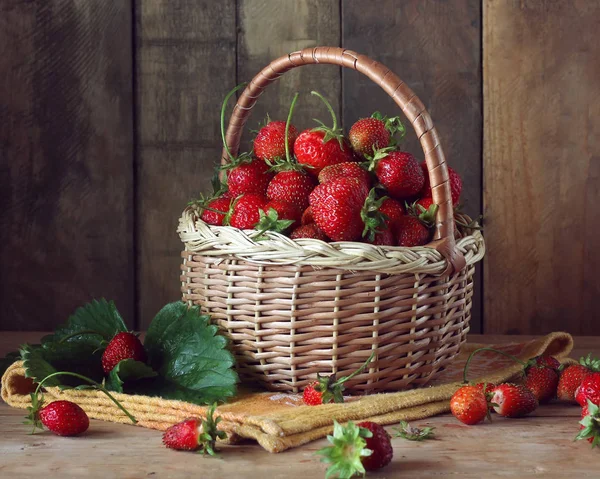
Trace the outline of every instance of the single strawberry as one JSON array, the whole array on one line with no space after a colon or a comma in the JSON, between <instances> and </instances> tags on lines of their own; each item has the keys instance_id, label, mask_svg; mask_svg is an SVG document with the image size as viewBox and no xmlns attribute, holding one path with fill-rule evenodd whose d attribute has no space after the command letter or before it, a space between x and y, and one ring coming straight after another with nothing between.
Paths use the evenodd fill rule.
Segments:
<instances>
[{"instance_id":1,"label":"single strawberry","mask_svg":"<svg viewBox=\"0 0 600 479\"><path fill-rule=\"evenodd\" d=\"M362 458L362 464L367 471L372 471L380 469L390 463L393 456L393 449L391 445L390 437L386 430L380 425L370 421L364 421L357 424L358 427L367 429L372 433L372 437L366 437L366 448L372 451L371 455Z\"/></svg>"},{"instance_id":2,"label":"single strawberry","mask_svg":"<svg viewBox=\"0 0 600 479\"><path fill-rule=\"evenodd\" d=\"M591 372L586 375L582 381L580 386L577 388L575 398L579 405L583 406L587 404L588 400L596 405L600 405L600 372Z\"/></svg>"},{"instance_id":3,"label":"single strawberry","mask_svg":"<svg viewBox=\"0 0 600 479\"><path fill-rule=\"evenodd\" d=\"M592 448L600 445L600 407L588 400L587 404L582 407L582 417L580 423L580 432L575 438L575 440L586 440L592 444Z\"/></svg>"},{"instance_id":4,"label":"single strawberry","mask_svg":"<svg viewBox=\"0 0 600 479\"><path fill-rule=\"evenodd\" d=\"M314 218L312 213L312 209L309 205L304 211L301 218L301 224L304 225L314 223Z\"/></svg>"},{"instance_id":5,"label":"single strawberry","mask_svg":"<svg viewBox=\"0 0 600 479\"><path fill-rule=\"evenodd\" d=\"M586 357L581 357L579 363L575 365L571 365L562 370L558 386L557 395L558 399L566 401L575 402L575 393L577 389L581 384L584 378L591 372L600 372L600 360L593 358L590 353Z\"/></svg>"},{"instance_id":6,"label":"single strawberry","mask_svg":"<svg viewBox=\"0 0 600 479\"><path fill-rule=\"evenodd\" d=\"M203 210L201 216L202 221L208 224L218 226L222 226L225 217L231 206L232 198L230 197L221 197L210 200L206 204L206 206L200 206Z\"/></svg>"},{"instance_id":7,"label":"single strawberry","mask_svg":"<svg viewBox=\"0 0 600 479\"><path fill-rule=\"evenodd\" d=\"M266 162L273 162L280 158L285 158L286 154L285 135L286 121L270 121L260 129L255 138L253 144L253 151L257 158ZM290 124L288 134L288 148L292 149L298 134L297 130L294 126Z\"/></svg>"},{"instance_id":8,"label":"single strawberry","mask_svg":"<svg viewBox=\"0 0 600 479\"><path fill-rule=\"evenodd\" d=\"M370 174L357 163L355 162L347 162L343 163L328 166L322 169L318 176L318 181L322 184L328 181L342 177L352 177L357 178L364 182L367 188L371 188L371 179Z\"/></svg>"},{"instance_id":9,"label":"single strawberry","mask_svg":"<svg viewBox=\"0 0 600 479\"><path fill-rule=\"evenodd\" d=\"M316 224L324 231L326 235L334 241L355 241L361 238L364 228L364 224L361 217L361 212L369 192L368 188L359 180L355 178L339 178L317 186L310 195L309 199Z\"/></svg>"},{"instance_id":10,"label":"single strawberry","mask_svg":"<svg viewBox=\"0 0 600 479\"><path fill-rule=\"evenodd\" d=\"M278 214L278 218L281 220L289 220L294 222L289 227L293 227L300 224L301 214L301 210L297 208L294 204L279 200L270 200L265 206L264 211L267 212L270 208L274 209Z\"/></svg>"},{"instance_id":11,"label":"single strawberry","mask_svg":"<svg viewBox=\"0 0 600 479\"><path fill-rule=\"evenodd\" d=\"M215 445L217 439L225 439L227 434L223 431L218 429L218 425L221 420L220 416L215 419L214 415L216 404L214 404L208 409L206 419L193 418L189 418L168 428L163 435L163 444L169 448L179 450L199 451L214 456L216 455Z\"/></svg>"},{"instance_id":12,"label":"single strawberry","mask_svg":"<svg viewBox=\"0 0 600 479\"><path fill-rule=\"evenodd\" d=\"M392 229L398 224L400 220L404 215L405 211L401 203L396 200L392 198L386 198L381 204L379 208L380 212L385 215Z\"/></svg>"},{"instance_id":13,"label":"single strawberry","mask_svg":"<svg viewBox=\"0 0 600 479\"><path fill-rule=\"evenodd\" d=\"M275 175L268 185L266 196L271 200L278 200L293 204L299 211L304 211L309 205L309 196L317 184L313 178L302 171L295 171L281 171Z\"/></svg>"},{"instance_id":14,"label":"single strawberry","mask_svg":"<svg viewBox=\"0 0 600 479\"><path fill-rule=\"evenodd\" d=\"M497 386L493 391L491 401L494 405L495 412L502 416L511 418L522 417L534 411L538 407L538 402L535 396L526 386L507 383L504 383Z\"/></svg>"},{"instance_id":15,"label":"single strawberry","mask_svg":"<svg viewBox=\"0 0 600 479\"><path fill-rule=\"evenodd\" d=\"M321 121L319 127L312 129L303 131L297 138L294 144L294 153L299 163L308 167L308 170L312 175L317 176L321 170L327 166L339 163L353 161L353 153L349 144L338 127L335 113L328 101L317 92L310 92L322 100L327 108L333 120L333 124L331 128L327 127Z\"/></svg>"},{"instance_id":16,"label":"single strawberry","mask_svg":"<svg viewBox=\"0 0 600 479\"><path fill-rule=\"evenodd\" d=\"M448 170L452 202L455 207L459 202L463 182L459 174L449 166L447 166ZM427 166L425 160L420 165L424 174L425 182L420 192L419 196L424 197L432 197L432 193Z\"/></svg>"},{"instance_id":17,"label":"single strawberry","mask_svg":"<svg viewBox=\"0 0 600 479\"><path fill-rule=\"evenodd\" d=\"M147 358L145 350L139 338L134 334L130 332L122 332L115 335L108 344L102 356L102 365L104 372L107 376L119 362L126 359L131 359L145 363Z\"/></svg>"},{"instance_id":18,"label":"single strawberry","mask_svg":"<svg viewBox=\"0 0 600 479\"><path fill-rule=\"evenodd\" d=\"M303 399L306 404L312 406L334 402L335 403L344 403L343 393L344 389L344 384L362 372L375 356L373 352L361 367L348 376L345 376L338 379L335 374L324 376L317 374L317 380L310 383L303 392Z\"/></svg>"},{"instance_id":19,"label":"single strawberry","mask_svg":"<svg viewBox=\"0 0 600 479\"><path fill-rule=\"evenodd\" d=\"M538 366L550 368L558 372L561 366L560 361L554 357L546 354L547 355L542 355L534 357L530 362L534 363Z\"/></svg>"},{"instance_id":20,"label":"single strawberry","mask_svg":"<svg viewBox=\"0 0 600 479\"><path fill-rule=\"evenodd\" d=\"M294 239L307 238L316 239L327 242L330 240L325 233L314 223L310 223L299 227L292 231L289 238Z\"/></svg>"},{"instance_id":21,"label":"single strawberry","mask_svg":"<svg viewBox=\"0 0 600 479\"><path fill-rule=\"evenodd\" d=\"M397 151L392 148L385 148L377 151L372 157L369 157L368 166L369 171L374 171L381 185L385 187L389 195L400 200L409 198L418 194L421 190L425 181L424 174L418 163L410 153Z\"/></svg>"},{"instance_id":22,"label":"single strawberry","mask_svg":"<svg viewBox=\"0 0 600 479\"><path fill-rule=\"evenodd\" d=\"M293 205L275 200L274 200L267 203L265 207L259 211L259 220L253 228L260 232L259 236L267 231L271 231L279 233L286 233L299 219L299 213Z\"/></svg>"},{"instance_id":23,"label":"single strawberry","mask_svg":"<svg viewBox=\"0 0 600 479\"><path fill-rule=\"evenodd\" d=\"M389 464L393 456L393 450L388 433L380 426L371 422L363 422L361 427L350 420L344 427L334 420L333 434L326 436L331 445L316 452L322 456L321 461L330 464L326 473L326 478L335 477L342 479L348 479L358 475L364 475L367 470L377 469Z\"/></svg>"},{"instance_id":24,"label":"single strawberry","mask_svg":"<svg viewBox=\"0 0 600 479\"><path fill-rule=\"evenodd\" d=\"M414 203L415 211L417 215L427 211L434 205L433 199L430 197L424 197L419 199Z\"/></svg>"},{"instance_id":25,"label":"single strawberry","mask_svg":"<svg viewBox=\"0 0 600 479\"><path fill-rule=\"evenodd\" d=\"M351 126L349 133L349 140L356 154L363 158L368 155L372 155L375 150L387 147L392 144L393 137L398 131L404 136L405 130L398 116L390 118L384 117L377 111L371 117L360 119Z\"/></svg>"},{"instance_id":26,"label":"single strawberry","mask_svg":"<svg viewBox=\"0 0 600 479\"><path fill-rule=\"evenodd\" d=\"M264 208L268 201L264 196L257 194L250 193L239 196L232 204L229 212L223 223L241 229L253 229L259 221L261 216L260 213Z\"/></svg>"},{"instance_id":27,"label":"single strawberry","mask_svg":"<svg viewBox=\"0 0 600 479\"><path fill-rule=\"evenodd\" d=\"M379 246L396 246L396 241L391 228L386 224L380 227L379 231L375 232L373 239L365 239L365 242L371 244Z\"/></svg>"},{"instance_id":28,"label":"single strawberry","mask_svg":"<svg viewBox=\"0 0 600 479\"><path fill-rule=\"evenodd\" d=\"M420 219L409 215L405 215L397 221L393 228L397 246L402 246L409 247L426 245L431 240L431 231Z\"/></svg>"},{"instance_id":29,"label":"single strawberry","mask_svg":"<svg viewBox=\"0 0 600 479\"><path fill-rule=\"evenodd\" d=\"M268 164L261 160L253 159L254 160L243 161L229 170L227 178L227 182L230 193L234 198L242 194L251 193L263 196L266 194L268 186L274 175Z\"/></svg>"},{"instance_id":30,"label":"single strawberry","mask_svg":"<svg viewBox=\"0 0 600 479\"><path fill-rule=\"evenodd\" d=\"M528 389L530 389L540 404L547 402L554 398L556 396L559 379L559 375L555 369L549 367L536 365L530 367L526 370L525 385Z\"/></svg>"},{"instance_id":31,"label":"single strawberry","mask_svg":"<svg viewBox=\"0 0 600 479\"><path fill-rule=\"evenodd\" d=\"M489 412L488 401L482 389L476 386L465 385L461 387L455 392L450 401L450 408L453 415L460 421L468 425L474 425L484 421L486 417L489 417Z\"/></svg>"},{"instance_id":32,"label":"single strawberry","mask_svg":"<svg viewBox=\"0 0 600 479\"><path fill-rule=\"evenodd\" d=\"M39 418L44 426L52 432L60 436L73 436L81 434L87 430L89 426L89 418L85 411L78 405L69 401L61 400L59 401L54 401L39 410Z\"/></svg>"}]
</instances>

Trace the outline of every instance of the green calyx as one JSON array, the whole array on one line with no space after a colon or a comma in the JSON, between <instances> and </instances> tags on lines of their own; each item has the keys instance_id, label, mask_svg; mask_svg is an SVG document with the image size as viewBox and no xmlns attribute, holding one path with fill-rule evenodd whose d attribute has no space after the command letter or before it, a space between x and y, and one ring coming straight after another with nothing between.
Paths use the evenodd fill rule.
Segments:
<instances>
[{"instance_id":1,"label":"green calyx","mask_svg":"<svg viewBox=\"0 0 600 479\"><path fill-rule=\"evenodd\" d=\"M327 404L332 402L337 403L344 403L343 393L345 386L344 388L344 383L361 373L372 360L375 354L373 351L366 361L361 367L348 376L337 379L335 374L328 376L322 376L317 373L317 379L318 383L315 387L315 391L322 393L322 403Z\"/></svg>"},{"instance_id":2,"label":"green calyx","mask_svg":"<svg viewBox=\"0 0 600 479\"><path fill-rule=\"evenodd\" d=\"M334 424L333 435L328 435L327 440L332 444L317 451L317 454L322 456L321 461L330 464L325 475L326 479L333 477L341 479L349 479L357 475L365 475L365 470L361 459L371 455L373 451L366 447L366 438L372 437L372 433L368 429L359 427L350 420L344 427L334 420Z\"/></svg>"},{"instance_id":3,"label":"green calyx","mask_svg":"<svg viewBox=\"0 0 600 479\"><path fill-rule=\"evenodd\" d=\"M228 226L230 225L231 216L232 216L235 210L235 208L241 196L241 195L237 197L231 202L229 210L226 213L223 219L223 225Z\"/></svg>"},{"instance_id":4,"label":"green calyx","mask_svg":"<svg viewBox=\"0 0 600 479\"><path fill-rule=\"evenodd\" d=\"M330 103L319 93L315 91L311 91L311 94L317 96L325 105L331 116L332 120L332 127L327 127L324 123L317 119L314 119L320 126L313 128L312 131L319 131L324 133L323 143L327 143L329 141L333 139L337 140L340 146L340 148L344 149L344 140L342 128L338 128L337 118L335 113Z\"/></svg>"},{"instance_id":5,"label":"green calyx","mask_svg":"<svg viewBox=\"0 0 600 479\"><path fill-rule=\"evenodd\" d=\"M366 161L360 165L368 171L374 171L379 161L389 155L389 153L396 150L395 146L390 146L383 148L373 148L373 155L365 155Z\"/></svg>"},{"instance_id":6,"label":"green calyx","mask_svg":"<svg viewBox=\"0 0 600 479\"><path fill-rule=\"evenodd\" d=\"M218 439L224 440L228 435L223 431L218 429L218 424L223 419L219 416L214 419L214 415L217 404L214 402L207 412L206 419L203 419L201 423L202 432L198 438L199 452L203 454L207 454L214 457L218 454L215 447L217 438Z\"/></svg>"},{"instance_id":7,"label":"green calyx","mask_svg":"<svg viewBox=\"0 0 600 479\"><path fill-rule=\"evenodd\" d=\"M364 228L362 234L363 238L367 238L369 241L373 241L377 233L381 232L381 228L386 228L387 215L383 214L380 210L383 203L388 197L384 196L380 198L377 198L377 190L372 187L365 201L361 210L361 218L364 224Z\"/></svg>"},{"instance_id":8,"label":"green calyx","mask_svg":"<svg viewBox=\"0 0 600 479\"><path fill-rule=\"evenodd\" d=\"M391 137L390 142L390 146L395 146L405 138L406 132L404 125L399 117L391 117L383 116L379 111L372 113L372 118L378 119L384 123L386 129L390 134ZM395 136L398 135L398 138Z\"/></svg>"},{"instance_id":9,"label":"green calyx","mask_svg":"<svg viewBox=\"0 0 600 479\"><path fill-rule=\"evenodd\" d=\"M288 229L294 222L294 220L284 220L278 218L278 212L273 208L269 208L268 213L261 209L259 212L260 218L254 228L260 232L259 236L268 231L273 231L279 233L281 233Z\"/></svg>"},{"instance_id":10,"label":"green calyx","mask_svg":"<svg viewBox=\"0 0 600 479\"><path fill-rule=\"evenodd\" d=\"M600 359L593 358L590 352L586 357L581 357L579 361L580 364L588 369L593 372L600 372Z\"/></svg>"},{"instance_id":11,"label":"green calyx","mask_svg":"<svg viewBox=\"0 0 600 479\"><path fill-rule=\"evenodd\" d=\"M434 436L434 427L425 427L421 429L416 427L412 427L409 423L405 421L400 421L400 427L394 429L394 437L398 437L413 441L422 441L428 439L432 439Z\"/></svg>"},{"instance_id":12,"label":"green calyx","mask_svg":"<svg viewBox=\"0 0 600 479\"><path fill-rule=\"evenodd\" d=\"M592 439L591 443L592 449L600 445L600 407L594 404L588 399L587 403L588 413L579 423L583 427L577 435L574 440L581 440Z\"/></svg>"},{"instance_id":13,"label":"green calyx","mask_svg":"<svg viewBox=\"0 0 600 479\"><path fill-rule=\"evenodd\" d=\"M405 204L406 210L411 214L416 217L429 228L434 227L438 209L438 205L432 204L427 210L416 202L411 205Z\"/></svg>"},{"instance_id":14,"label":"green calyx","mask_svg":"<svg viewBox=\"0 0 600 479\"><path fill-rule=\"evenodd\" d=\"M34 393L30 393L32 405L27 408L28 412L25 423L34 425L31 434L34 434L37 428L43 429L39 416L39 412L44 404L44 397L41 391L44 383L53 378L59 376L71 376L87 382L90 385L85 385L77 386L75 389L79 390L84 389L94 389L103 392L135 425L137 422L136 418L128 412L121 403L112 396L104 386L91 379L79 374L70 372L63 371L61 372L55 372L47 376L40 381ZM25 348L21 353L25 361L27 361L27 350Z\"/></svg>"}]
</instances>

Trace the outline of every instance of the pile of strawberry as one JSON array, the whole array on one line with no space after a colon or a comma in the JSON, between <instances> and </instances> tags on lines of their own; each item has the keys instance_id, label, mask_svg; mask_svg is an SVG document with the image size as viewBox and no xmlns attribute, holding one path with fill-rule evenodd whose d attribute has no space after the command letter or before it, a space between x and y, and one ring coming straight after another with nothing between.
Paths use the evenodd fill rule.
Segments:
<instances>
[{"instance_id":1,"label":"pile of strawberry","mask_svg":"<svg viewBox=\"0 0 600 479\"><path fill-rule=\"evenodd\" d=\"M563 368L557 359L547 354L526 362L513 358L524 365L522 381L515 383L506 383L495 385L490 383L468 384L458 389L450 401L451 410L454 416L462 422L469 425L481 423L487 418L491 419L489 411L494 411L501 416L512 418L522 417L534 411L539 405L555 399L572 403L577 402L582 408L580 431L576 439L587 439L594 447L600 445L600 360L593 359L589 354L586 358L581 358L579 363ZM465 378L468 365L469 361L465 367Z\"/></svg>"},{"instance_id":2,"label":"pile of strawberry","mask_svg":"<svg viewBox=\"0 0 600 479\"><path fill-rule=\"evenodd\" d=\"M217 182L213 196L192 202L204 222L211 225L280 232L293 239L310 238L326 241L360 241L377 245L396 246L423 246L430 241L437 207L434 205L425 162L419 163L412 154L399 150L396 135L403 137L405 130L398 117L386 118L376 113L353 124L347 137L338 126L336 116L329 102L317 92L311 92L323 101L333 119L331 128L320 122L318 127L300 132L290 121L298 95L293 99L287 121L268 121L258 132L253 141L253 152L234 156L229 152L230 162L218 171L223 182ZM449 173L453 205L458 204L462 186L461 177L449 167ZM223 131L225 107L230 94L223 103L221 127Z\"/></svg>"}]
</instances>

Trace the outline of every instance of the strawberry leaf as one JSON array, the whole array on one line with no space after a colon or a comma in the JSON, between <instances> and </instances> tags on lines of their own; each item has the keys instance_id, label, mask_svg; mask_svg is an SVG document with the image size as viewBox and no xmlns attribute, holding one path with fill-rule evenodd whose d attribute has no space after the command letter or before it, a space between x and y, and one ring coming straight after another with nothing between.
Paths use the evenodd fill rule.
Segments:
<instances>
[{"instance_id":1,"label":"strawberry leaf","mask_svg":"<svg viewBox=\"0 0 600 479\"><path fill-rule=\"evenodd\" d=\"M4 358L0 358L0 376L1 378L4 374L4 373L12 364L22 358L19 352L9 352Z\"/></svg>"},{"instance_id":2,"label":"strawberry leaf","mask_svg":"<svg viewBox=\"0 0 600 479\"><path fill-rule=\"evenodd\" d=\"M210 325L208 316L201 315L197 306L189 308L183 302L175 302L164 307L153 320L146 335L145 346L148 356L148 363L160 376L152 380L142 381L140 387L134 385L133 390L154 396L183 400L199 404L210 404L216 401L221 401L235 394L238 377L234 369L235 360L232 354L228 351L226 338L217 334L218 328L214 325Z\"/></svg>"},{"instance_id":3,"label":"strawberry leaf","mask_svg":"<svg viewBox=\"0 0 600 479\"><path fill-rule=\"evenodd\" d=\"M136 361L132 359L126 359L119 362L110 372L105 382L105 386L109 391L124 392L123 386L125 382L138 380L147 378L156 377L157 373L144 363L140 361Z\"/></svg>"}]
</instances>

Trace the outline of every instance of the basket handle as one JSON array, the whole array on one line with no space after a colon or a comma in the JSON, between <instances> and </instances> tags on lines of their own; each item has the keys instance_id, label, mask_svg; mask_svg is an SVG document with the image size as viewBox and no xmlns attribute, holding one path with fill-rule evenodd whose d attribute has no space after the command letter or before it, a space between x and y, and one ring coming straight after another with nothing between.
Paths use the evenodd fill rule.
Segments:
<instances>
[{"instance_id":1,"label":"basket handle","mask_svg":"<svg viewBox=\"0 0 600 479\"><path fill-rule=\"evenodd\" d=\"M338 47L315 47L292 53L274 60L254 77L240 96L233 110L227 130L226 141L233 155L237 155L243 130L253 107L265 88L289 70L301 66L311 64L330 64L350 68L364 74L383 88L392 98L411 122L420 141L428 168L433 200L438 207L436 219L434 239L428 246L435 248L448 260L448 266L444 274L462 270L465 266L464 256L455 247L453 209L447 166L438 135L430 117L423 104L409 87L385 66L363 55ZM224 147L222 155L222 164L226 163L230 157Z\"/></svg>"}]
</instances>

